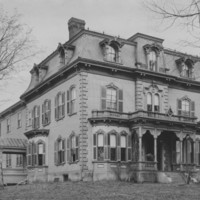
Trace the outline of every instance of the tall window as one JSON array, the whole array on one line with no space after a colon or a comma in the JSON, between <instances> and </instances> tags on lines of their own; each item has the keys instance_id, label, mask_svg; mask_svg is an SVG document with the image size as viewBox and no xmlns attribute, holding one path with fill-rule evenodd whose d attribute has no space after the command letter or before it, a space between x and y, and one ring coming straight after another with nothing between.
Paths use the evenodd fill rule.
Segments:
<instances>
[{"instance_id":1,"label":"tall window","mask_svg":"<svg viewBox=\"0 0 200 200\"><path fill-rule=\"evenodd\" d=\"M58 120L64 117L65 113L65 93L62 93L60 92L56 95L55 100L55 119Z\"/></svg>"},{"instance_id":2,"label":"tall window","mask_svg":"<svg viewBox=\"0 0 200 200\"><path fill-rule=\"evenodd\" d=\"M102 134L98 134L97 137L97 160L101 161L104 160L104 143L103 138L104 140L104 135Z\"/></svg>"},{"instance_id":3,"label":"tall window","mask_svg":"<svg viewBox=\"0 0 200 200\"><path fill-rule=\"evenodd\" d=\"M101 92L101 106L102 110L109 110L114 111L123 112L123 91L117 88L117 87L112 86L108 86L106 87L102 87Z\"/></svg>"},{"instance_id":4,"label":"tall window","mask_svg":"<svg viewBox=\"0 0 200 200\"><path fill-rule=\"evenodd\" d=\"M196 162L198 162L195 164L200 165L200 141L196 141L196 160L197 158Z\"/></svg>"},{"instance_id":5,"label":"tall window","mask_svg":"<svg viewBox=\"0 0 200 200\"><path fill-rule=\"evenodd\" d=\"M38 152L38 166L42 166L45 165L45 144L40 142L37 144Z\"/></svg>"},{"instance_id":6,"label":"tall window","mask_svg":"<svg viewBox=\"0 0 200 200\"><path fill-rule=\"evenodd\" d=\"M36 106L33 108L32 115L32 127L35 129L39 128L40 124L40 106Z\"/></svg>"},{"instance_id":7,"label":"tall window","mask_svg":"<svg viewBox=\"0 0 200 200\"><path fill-rule=\"evenodd\" d=\"M56 140L54 146L54 155L55 163L56 165L60 165L65 163L65 147L66 143L65 145L66 142L65 141L67 140L60 138Z\"/></svg>"},{"instance_id":8,"label":"tall window","mask_svg":"<svg viewBox=\"0 0 200 200\"><path fill-rule=\"evenodd\" d=\"M189 98L185 97L181 98L183 99L178 99L177 101L178 115L180 115L190 117L195 117L195 102L190 100Z\"/></svg>"},{"instance_id":9,"label":"tall window","mask_svg":"<svg viewBox=\"0 0 200 200\"><path fill-rule=\"evenodd\" d=\"M7 120L7 132L8 134L11 130L11 119L9 117Z\"/></svg>"},{"instance_id":10,"label":"tall window","mask_svg":"<svg viewBox=\"0 0 200 200\"><path fill-rule=\"evenodd\" d=\"M117 159L117 144L116 135L114 134L110 134L110 160L112 161L116 161Z\"/></svg>"},{"instance_id":11,"label":"tall window","mask_svg":"<svg viewBox=\"0 0 200 200\"><path fill-rule=\"evenodd\" d=\"M181 75L184 77L189 77L190 75L188 66L185 64L184 63L182 67L182 71Z\"/></svg>"},{"instance_id":12,"label":"tall window","mask_svg":"<svg viewBox=\"0 0 200 200\"><path fill-rule=\"evenodd\" d=\"M194 155L193 157L194 154L193 151L194 153L193 149L194 151L193 146L193 142L191 138L187 136L183 141L183 159L184 163L190 164L193 163L194 159Z\"/></svg>"},{"instance_id":13,"label":"tall window","mask_svg":"<svg viewBox=\"0 0 200 200\"><path fill-rule=\"evenodd\" d=\"M9 154L6 154L6 167L8 168L12 167L12 163L11 156L13 155Z\"/></svg>"},{"instance_id":14,"label":"tall window","mask_svg":"<svg viewBox=\"0 0 200 200\"><path fill-rule=\"evenodd\" d=\"M126 161L126 136L125 135L121 135L120 139L121 149L121 161Z\"/></svg>"},{"instance_id":15,"label":"tall window","mask_svg":"<svg viewBox=\"0 0 200 200\"><path fill-rule=\"evenodd\" d=\"M159 104L160 100L159 102L159 96L160 95L156 94L154 96L154 112L159 112L160 108L159 107L160 102Z\"/></svg>"},{"instance_id":16,"label":"tall window","mask_svg":"<svg viewBox=\"0 0 200 200\"><path fill-rule=\"evenodd\" d=\"M154 51L150 51L148 57L148 66L150 70L155 71L157 70L157 61L156 52Z\"/></svg>"},{"instance_id":17,"label":"tall window","mask_svg":"<svg viewBox=\"0 0 200 200\"><path fill-rule=\"evenodd\" d=\"M22 120L21 122L22 118L21 112L19 112L17 116L17 124L19 129L22 125Z\"/></svg>"},{"instance_id":18,"label":"tall window","mask_svg":"<svg viewBox=\"0 0 200 200\"><path fill-rule=\"evenodd\" d=\"M107 48L107 59L108 61L117 62L118 57L117 50L113 47L108 45Z\"/></svg>"},{"instance_id":19,"label":"tall window","mask_svg":"<svg viewBox=\"0 0 200 200\"><path fill-rule=\"evenodd\" d=\"M76 102L76 89L74 86L70 88L71 89L67 91L67 113L70 115L75 113L76 111L76 106L75 108Z\"/></svg>"},{"instance_id":20,"label":"tall window","mask_svg":"<svg viewBox=\"0 0 200 200\"><path fill-rule=\"evenodd\" d=\"M152 111L152 94L151 93L147 93L147 111Z\"/></svg>"},{"instance_id":21,"label":"tall window","mask_svg":"<svg viewBox=\"0 0 200 200\"><path fill-rule=\"evenodd\" d=\"M50 123L51 119L51 100L45 100L42 106L42 124L44 125L48 125Z\"/></svg>"},{"instance_id":22,"label":"tall window","mask_svg":"<svg viewBox=\"0 0 200 200\"><path fill-rule=\"evenodd\" d=\"M23 165L23 154L16 154L16 167L22 167Z\"/></svg>"}]
</instances>

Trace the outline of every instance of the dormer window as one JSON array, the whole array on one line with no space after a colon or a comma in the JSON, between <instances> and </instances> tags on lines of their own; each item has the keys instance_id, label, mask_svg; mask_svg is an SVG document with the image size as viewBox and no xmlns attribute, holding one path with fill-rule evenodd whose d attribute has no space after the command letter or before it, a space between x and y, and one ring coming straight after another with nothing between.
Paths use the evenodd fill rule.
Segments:
<instances>
[{"instance_id":1,"label":"dormer window","mask_svg":"<svg viewBox=\"0 0 200 200\"><path fill-rule=\"evenodd\" d=\"M177 60L176 59L176 63L178 67L180 74L181 77L185 78L194 79L194 65L195 61L189 58L185 58L183 57L181 58Z\"/></svg>"},{"instance_id":2,"label":"dormer window","mask_svg":"<svg viewBox=\"0 0 200 200\"><path fill-rule=\"evenodd\" d=\"M106 61L118 63L121 63L121 47L124 45L116 38L112 39L114 40L110 39L104 39L104 40L100 42L100 46L102 47L102 51L104 56L104 60Z\"/></svg>"},{"instance_id":3,"label":"dormer window","mask_svg":"<svg viewBox=\"0 0 200 200\"><path fill-rule=\"evenodd\" d=\"M145 51L146 55L146 61L147 69L153 71L158 71L158 60L161 50L162 52L163 47L160 45L156 43L152 44L148 44L144 46L143 47Z\"/></svg>"}]
</instances>

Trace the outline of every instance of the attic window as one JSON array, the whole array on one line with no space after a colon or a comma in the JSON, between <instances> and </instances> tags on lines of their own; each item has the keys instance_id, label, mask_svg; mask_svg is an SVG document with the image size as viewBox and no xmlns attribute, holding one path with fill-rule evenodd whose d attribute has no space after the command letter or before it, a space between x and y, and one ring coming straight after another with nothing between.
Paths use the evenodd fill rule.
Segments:
<instances>
[{"instance_id":1,"label":"attic window","mask_svg":"<svg viewBox=\"0 0 200 200\"><path fill-rule=\"evenodd\" d=\"M102 47L102 51L104 56L104 60L106 61L118 63L121 63L121 47L124 45L116 38L112 39L114 40L108 39L104 39L104 40L100 42L100 46Z\"/></svg>"},{"instance_id":2,"label":"attic window","mask_svg":"<svg viewBox=\"0 0 200 200\"><path fill-rule=\"evenodd\" d=\"M196 62L189 58L185 58L183 57L181 58L177 60L176 59L176 63L180 73L180 76L185 78L194 79L194 63Z\"/></svg>"},{"instance_id":3,"label":"attic window","mask_svg":"<svg viewBox=\"0 0 200 200\"><path fill-rule=\"evenodd\" d=\"M160 45L156 43L152 43L154 44L147 44L142 47L144 48L146 55L146 59L147 69L151 70L152 71L158 71L158 60L161 50L162 52L163 47Z\"/></svg>"}]
</instances>

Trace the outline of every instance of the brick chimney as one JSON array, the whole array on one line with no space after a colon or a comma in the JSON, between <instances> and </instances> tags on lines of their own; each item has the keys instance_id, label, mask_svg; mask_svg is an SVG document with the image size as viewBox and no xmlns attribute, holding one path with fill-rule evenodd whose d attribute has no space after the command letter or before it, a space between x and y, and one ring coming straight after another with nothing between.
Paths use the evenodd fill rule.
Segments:
<instances>
[{"instance_id":1,"label":"brick chimney","mask_svg":"<svg viewBox=\"0 0 200 200\"><path fill-rule=\"evenodd\" d=\"M69 35L69 39L70 39L79 32L84 29L85 29L85 21L80 19L74 18L73 17L69 19L68 23Z\"/></svg>"}]
</instances>

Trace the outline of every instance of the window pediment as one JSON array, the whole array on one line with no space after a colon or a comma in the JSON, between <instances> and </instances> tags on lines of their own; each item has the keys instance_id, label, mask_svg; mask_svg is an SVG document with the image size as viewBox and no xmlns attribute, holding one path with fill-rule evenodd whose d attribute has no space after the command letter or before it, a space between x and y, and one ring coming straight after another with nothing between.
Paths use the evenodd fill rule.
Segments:
<instances>
[{"instance_id":1,"label":"window pediment","mask_svg":"<svg viewBox=\"0 0 200 200\"><path fill-rule=\"evenodd\" d=\"M148 92L153 93L161 93L162 95L163 90L160 89L156 84L152 83L149 87L144 87L144 94L147 94Z\"/></svg>"},{"instance_id":2,"label":"window pediment","mask_svg":"<svg viewBox=\"0 0 200 200\"><path fill-rule=\"evenodd\" d=\"M102 41L99 43L101 47L102 46L108 45L118 49L122 47L122 46L125 44L120 41L119 40L119 39L115 37L114 39L109 39L107 38Z\"/></svg>"},{"instance_id":3,"label":"window pediment","mask_svg":"<svg viewBox=\"0 0 200 200\"><path fill-rule=\"evenodd\" d=\"M152 51L154 51L156 54L156 56L159 56L160 52L163 50L163 46L157 43L152 43L154 44L147 44L143 46L144 49L146 54L148 54Z\"/></svg>"}]
</instances>

